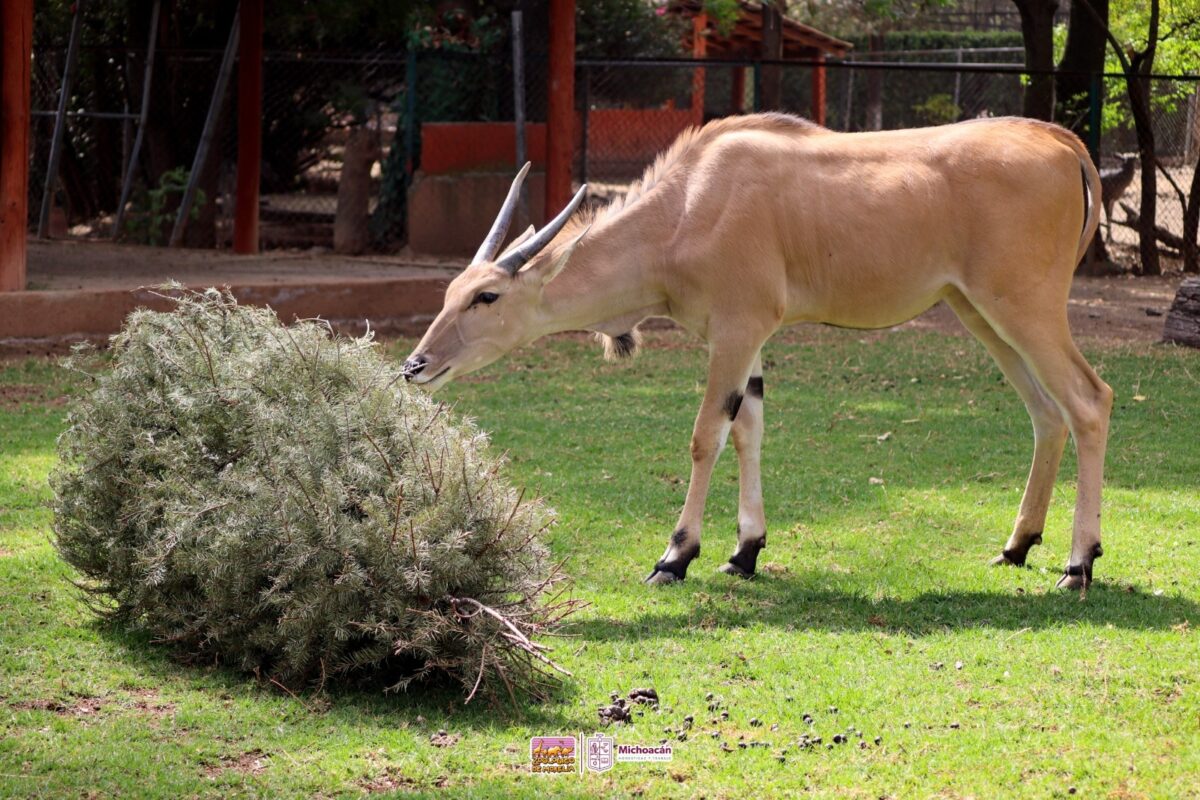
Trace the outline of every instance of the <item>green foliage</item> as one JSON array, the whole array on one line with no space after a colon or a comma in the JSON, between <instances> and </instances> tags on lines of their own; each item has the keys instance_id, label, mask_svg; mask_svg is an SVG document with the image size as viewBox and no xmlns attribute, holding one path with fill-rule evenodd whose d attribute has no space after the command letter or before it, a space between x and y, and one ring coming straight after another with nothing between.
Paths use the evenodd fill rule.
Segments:
<instances>
[{"instance_id":1,"label":"green foliage","mask_svg":"<svg viewBox=\"0 0 1200 800\"><path fill-rule=\"evenodd\" d=\"M168 230L176 217L179 203L186 188L190 172L186 167L179 166L162 174L157 187L140 193L134 200L124 231L125 238L140 243L155 246L163 244ZM206 193L197 186L188 218L193 221L199 218L200 212L207 201Z\"/></svg>"},{"instance_id":2,"label":"green foliage","mask_svg":"<svg viewBox=\"0 0 1200 800\"><path fill-rule=\"evenodd\" d=\"M1200 68L1200 0L1177 0L1160 4L1159 33L1152 71L1161 74L1195 74ZM1109 27L1126 52L1145 49L1149 32L1150 6L1141 0L1110 0ZM1106 133L1133 128L1133 123L1125 81L1120 78L1105 79L1105 101L1103 112L1102 130ZM1190 81L1178 82L1157 81L1152 86L1150 102L1153 113L1157 115L1180 112L1195 89L1195 83ZM1106 51L1106 72L1122 73L1122 66L1110 43Z\"/></svg>"},{"instance_id":3,"label":"green foliage","mask_svg":"<svg viewBox=\"0 0 1200 800\"><path fill-rule=\"evenodd\" d=\"M920 120L929 125L939 125L956 121L961 113L961 109L953 102L953 98L947 94L934 94L921 103L915 104L911 107Z\"/></svg>"},{"instance_id":4,"label":"green foliage","mask_svg":"<svg viewBox=\"0 0 1200 800\"><path fill-rule=\"evenodd\" d=\"M723 35L730 34L740 14L741 8L738 0L704 0L703 7L713 22L718 32Z\"/></svg>"},{"instance_id":5,"label":"green foliage","mask_svg":"<svg viewBox=\"0 0 1200 800\"><path fill-rule=\"evenodd\" d=\"M444 673L471 687L545 690L547 660L527 638L572 609L573 603L547 601L547 588L558 580L539 537L552 519L540 502L527 502L497 474L503 463L488 450L486 436L404 382L368 339L333 337L316 321L284 327L270 310L238 306L230 296L211 291L177 296L173 313L137 311L113 341L111 370L93 376L93 389L74 405L58 446L62 465L54 472L56 546L64 559L81 572L98 609L174 644L191 658L215 659L296 687L337 678L369 678L395 689Z\"/></svg>"}]
</instances>

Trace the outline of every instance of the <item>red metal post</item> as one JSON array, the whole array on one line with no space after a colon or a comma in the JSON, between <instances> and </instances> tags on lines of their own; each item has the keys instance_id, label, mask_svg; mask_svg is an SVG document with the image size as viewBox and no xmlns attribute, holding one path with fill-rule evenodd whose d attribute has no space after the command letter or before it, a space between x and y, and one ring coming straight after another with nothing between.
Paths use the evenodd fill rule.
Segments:
<instances>
[{"instance_id":1,"label":"red metal post","mask_svg":"<svg viewBox=\"0 0 1200 800\"><path fill-rule=\"evenodd\" d=\"M812 121L823 127L826 123L826 109L827 105L826 92L826 77L825 54L822 50L815 57L815 63L812 74L812 95L811 100L812 104L811 113Z\"/></svg>"},{"instance_id":2,"label":"red metal post","mask_svg":"<svg viewBox=\"0 0 1200 800\"><path fill-rule=\"evenodd\" d=\"M691 105L694 124L699 125L703 124L705 93L705 86L706 70L701 67L695 67L693 71ZM703 59L706 55L708 16L702 12L693 17L692 46L692 55L694 59Z\"/></svg>"},{"instance_id":3,"label":"red metal post","mask_svg":"<svg viewBox=\"0 0 1200 800\"><path fill-rule=\"evenodd\" d=\"M262 84L263 0L241 0L238 75L238 143L236 205L233 240L233 251L240 254L253 254L259 252L259 196L262 142L261 126Z\"/></svg>"},{"instance_id":4,"label":"red metal post","mask_svg":"<svg viewBox=\"0 0 1200 800\"><path fill-rule=\"evenodd\" d=\"M553 216L568 203L571 197L571 168L575 137L574 83L575 63L575 0L551 0L549 20L549 73L547 127L547 155L545 189L545 213L547 217Z\"/></svg>"},{"instance_id":5,"label":"red metal post","mask_svg":"<svg viewBox=\"0 0 1200 800\"><path fill-rule=\"evenodd\" d=\"M33 14L33 0L4 0L0 5L0 291L22 291L26 284L26 240L28 220L28 189L30 109L30 90Z\"/></svg>"}]
</instances>

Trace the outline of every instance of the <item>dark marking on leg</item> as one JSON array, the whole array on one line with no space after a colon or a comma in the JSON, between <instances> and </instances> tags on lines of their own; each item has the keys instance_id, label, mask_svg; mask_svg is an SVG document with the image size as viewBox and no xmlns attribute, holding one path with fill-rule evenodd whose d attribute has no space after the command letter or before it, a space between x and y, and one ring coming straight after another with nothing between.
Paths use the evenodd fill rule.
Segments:
<instances>
[{"instance_id":1,"label":"dark marking on leg","mask_svg":"<svg viewBox=\"0 0 1200 800\"><path fill-rule=\"evenodd\" d=\"M764 385L762 376L752 376L748 382L746 392L747 395L761 399L764 395Z\"/></svg>"},{"instance_id":2,"label":"dark marking on leg","mask_svg":"<svg viewBox=\"0 0 1200 800\"><path fill-rule=\"evenodd\" d=\"M1042 534L1038 532L1024 538L1023 542L1016 547L1012 548L1007 548L1002 551L1002 557L1006 563L1016 566L1025 566L1027 556L1031 546L1042 544Z\"/></svg>"},{"instance_id":3,"label":"dark marking on leg","mask_svg":"<svg viewBox=\"0 0 1200 800\"><path fill-rule=\"evenodd\" d=\"M656 576L660 573L666 573L673 576L674 580L681 580L685 579L688 566L700 553L700 545L697 543L689 547L678 550L671 558L659 560L654 566L652 573L644 581L648 583L655 582ZM672 537L672 543L676 546L680 545L675 538L679 533L683 533L682 529Z\"/></svg>"},{"instance_id":4,"label":"dark marking on leg","mask_svg":"<svg viewBox=\"0 0 1200 800\"><path fill-rule=\"evenodd\" d=\"M634 354L637 346L635 338L632 333L625 333L612 338L613 355L618 358L628 358Z\"/></svg>"},{"instance_id":5,"label":"dark marking on leg","mask_svg":"<svg viewBox=\"0 0 1200 800\"><path fill-rule=\"evenodd\" d=\"M735 574L747 578L752 577L755 573L758 554L766 545L766 538L765 534L760 538L739 543L737 550L728 562L734 569L725 570L731 574Z\"/></svg>"},{"instance_id":6,"label":"dark marking on leg","mask_svg":"<svg viewBox=\"0 0 1200 800\"><path fill-rule=\"evenodd\" d=\"M728 417L731 421L735 419L741 406L743 399L742 393L735 391L729 394L726 399L723 408Z\"/></svg>"},{"instance_id":7,"label":"dark marking on leg","mask_svg":"<svg viewBox=\"0 0 1200 800\"><path fill-rule=\"evenodd\" d=\"M671 539L672 545L678 547L683 545L687 540L687 532L685 528L681 528L673 533Z\"/></svg>"}]
</instances>

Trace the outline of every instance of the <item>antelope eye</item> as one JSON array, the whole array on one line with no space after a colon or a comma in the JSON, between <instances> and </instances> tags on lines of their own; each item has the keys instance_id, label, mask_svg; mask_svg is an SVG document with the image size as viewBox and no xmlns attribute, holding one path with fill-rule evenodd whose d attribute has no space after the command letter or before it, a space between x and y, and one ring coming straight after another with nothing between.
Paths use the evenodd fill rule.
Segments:
<instances>
[{"instance_id":1,"label":"antelope eye","mask_svg":"<svg viewBox=\"0 0 1200 800\"><path fill-rule=\"evenodd\" d=\"M481 292L475 296L470 305L472 307L478 304L489 304L493 303L498 299L499 295L492 292Z\"/></svg>"}]
</instances>

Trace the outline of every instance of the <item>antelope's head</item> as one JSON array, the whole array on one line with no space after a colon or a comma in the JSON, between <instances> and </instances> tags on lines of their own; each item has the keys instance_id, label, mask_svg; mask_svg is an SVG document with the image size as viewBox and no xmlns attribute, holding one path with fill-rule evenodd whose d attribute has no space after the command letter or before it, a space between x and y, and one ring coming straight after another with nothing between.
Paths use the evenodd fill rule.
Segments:
<instances>
[{"instance_id":1,"label":"antelope's head","mask_svg":"<svg viewBox=\"0 0 1200 800\"><path fill-rule=\"evenodd\" d=\"M587 186L582 187L567 206L541 230L536 232L532 226L511 243L502 255L496 256L506 237L516 209L521 186L530 166L528 162L517 175L496 219L469 266L448 285L442 309L401 369L405 379L434 391L454 378L486 366L510 351L541 336L539 314L545 285L562 269L585 231L555 254L541 254L562 229L582 201Z\"/></svg>"}]
</instances>

